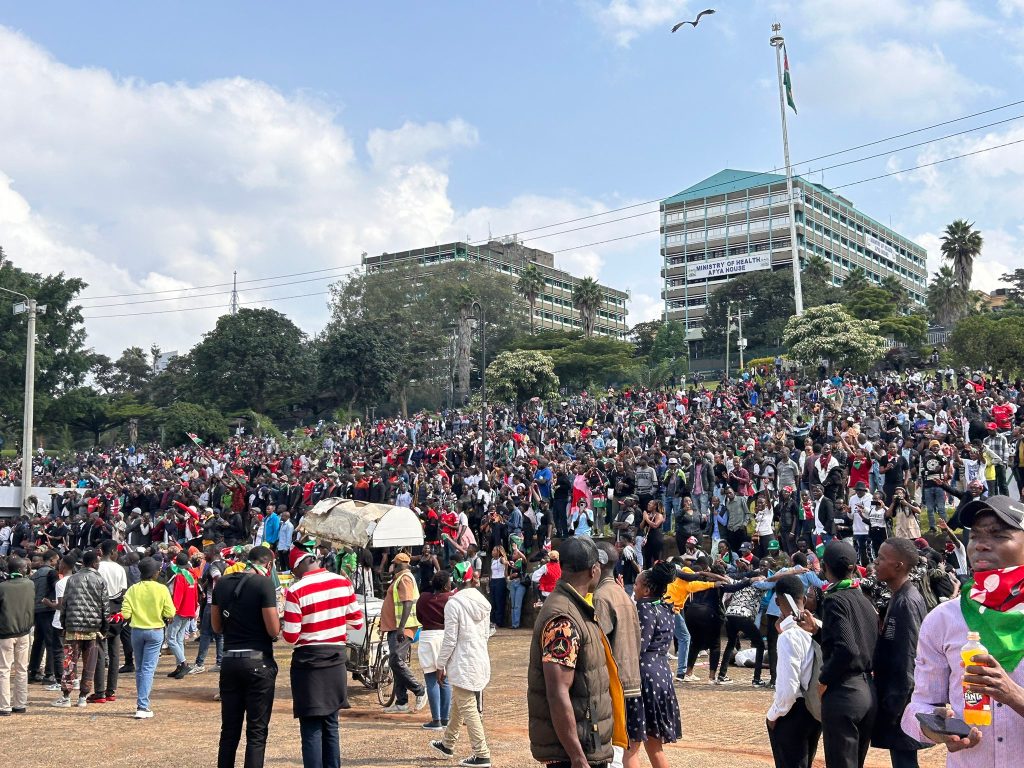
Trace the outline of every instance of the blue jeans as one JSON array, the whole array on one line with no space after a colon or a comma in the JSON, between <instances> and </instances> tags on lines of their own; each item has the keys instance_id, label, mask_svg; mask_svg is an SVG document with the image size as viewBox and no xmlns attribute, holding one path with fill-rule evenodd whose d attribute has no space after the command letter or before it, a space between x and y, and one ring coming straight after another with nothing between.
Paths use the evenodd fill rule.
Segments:
<instances>
[{"instance_id":1,"label":"blue jeans","mask_svg":"<svg viewBox=\"0 0 1024 768\"><path fill-rule=\"evenodd\" d=\"M178 665L185 663L184 639L189 622L193 620L192 618L181 617L176 615L172 620L169 626L167 636L167 641L168 647L172 652Z\"/></svg>"},{"instance_id":2,"label":"blue jeans","mask_svg":"<svg viewBox=\"0 0 1024 768\"><path fill-rule=\"evenodd\" d=\"M431 715L431 720L435 722L447 722L449 718L451 702L451 689L447 677L443 683L438 683L437 672L425 672L425 684Z\"/></svg>"},{"instance_id":3,"label":"blue jeans","mask_svg":"<svg viewBox=\"0 0 1024 768\"><path fill-rule=\"evenodd\" d=\"M663 499L665 514L665 519L661 529L665 533L669 533L671 530L672 521L676 512L681 508L681 499L674 496L664 495Z\"/></svg>"},{"instance_id":4,"label":"blue jeans","mask_svg":"<svg viewBox=\"0 0 1024 768\"><path fill-rule=\"evenodd\" d=\"M133 628L131 632L131 640L134 659L136 668L137 704L137 709L149 709L150 703L150 696L163 638L163 629L145 629Z\"/></svg>"},{"instance_id":5,"label":"blue jeans","mask_svg":"<svg viewBox=\"0 0 1024 768\"><path fill-rule=\"evenodd\" d=\"M211 606L207 605L202 617L199 645L195 665L200 666L204 665L211 641L215 641L216 665L220 666L222 663L223 647L223 635L214 633L212 627L211 616Z\"/></svg>"},{"instance_id":6,"label":"blue jeans","mask_svg":"<svg viewBox=\"0 0 1024 768\"><path fill-rule=\"evenodd\" d=\"M695 511L702 516L708 515L710 511L709 500L709 493L704 493L691 495Z\"/></svg>"},{"instance_id":7,"label":"blue jeans","mask_svg":"<svg viewBox=\"0 0 1024 768\"><path fill-rule=\"evenodd\" d=\"M689 650L691 640L689 631L685 621L683 610L674 615L674 636L678 644L677 653L678 658L676 675L678 676L686 674L686 666Z\"/></svg>"},{"instance_id":8,"label":"blue jeans","mask_svg":"<svg viewBox=\"0 0 1024 768\"><path fill-rule=\"evenodd\" d=\"M935 486L923 488L923 500L927 510L929 523L929 528L935 528L936 520L936 514L941 519L945 520L945 492L942 488Z\"/></svg>"},{"instance_id":9,"label":"blue jeans","mask_svg":"<svg viewBox=\"0 0 1024 768\"><path fill-rule=\"evenodd\" d=\"M340 756L339 721L337 711L330 715L319 717L300 717L300 731L303 768L340 768Z\"/></svg>"},{"instance_id":10,"label":"blue jeans","mask_svg":"<svg viewBox=\"0 0 1024 768\"><path fill-rule=\"evenodd\" d=\"M511 627L515 629L519 628L521 620L522 607L527 588L518 580L509 583L509 587L511 603Z\"/></svg>"}]
</instances>

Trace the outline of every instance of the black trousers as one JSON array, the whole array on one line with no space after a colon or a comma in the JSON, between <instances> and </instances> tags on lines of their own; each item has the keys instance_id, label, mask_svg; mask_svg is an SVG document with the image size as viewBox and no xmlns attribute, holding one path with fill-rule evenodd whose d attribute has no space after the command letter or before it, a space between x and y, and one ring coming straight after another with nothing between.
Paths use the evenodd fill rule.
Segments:
<instances>
[{"instance_id":1,"label":"black trousers","mask_svg":"<svg viewBox=\"0 0 1024 768\"><path fill-rule=\"evenodd\" d=\"M240 741L244 718L246 730L246 746L244 768L263 768L266 744L272 712L278 668L272 657L261 658L238 658L225 655L222 664L219 683L222 723L217 762L218 768L234 768L237 749Z\"/></svg>"},{"instance_id":2,"label":"black trousers","mask_svg":"<svg viewBox=\"0 0 1024 768\"><path fill-rule=\"evenodd\" d=\"M51 675L59 679L62 674L62 668L58 668L57 663L61 660L55 658L51 650L53 644L51 639L56 630L52 625L55 611L42 611L34 613L34 624L35 630L31 646L28 670L31 676L37 676L42 674ZM45 669L41 669L44 649L47 653Z\"/></svg>"},{"instance_id":3,"label":"black trousers","mask_svg":"<svg viewBox=\"0 0 1024 768\"><path fill-rule=\"evenodd\" d=\"M776 721L774 729L769 731L769 738L776 768L811 768L822 732L822 725L808 712L803 698L799 696L790 711Z\"/></svg>"},{"instance_id":4,"label":"black trousers","mask_svg":"<svg viewBox=\"0 0 1024 768\"><path fill-rule=\"evenodd\" d=\"M822 724L825 758L828 768L859 768L864 765L870 742L877 706L876 691L869 675L858 674L836 684L829 685L822 699Z\"/></svg>"},{"instance_id":5,"label":"black trousers","mask_svg":"<svg viewBox=\"0 0 1024 768\"><path fill-rule=\"evenodd\" d=\"M417 697L423 694L425 690L425 686L417 680L409 666L411 655L411 641L403 632L395 631L386 632L389 651L388 662L394 678L395 703L399 705L408 704L408 695L410 691Z\"/></svg>"},{"instance_id":6,"label":"black trousers","mask_svg":"<svg viewBox=\"0 0 1024 768\"><path fill-rule=\"evenodd\" d=\"M726 616L726 622L727 644L718 669L718 677L726 677L731 658L739 643L739 635L743 634L749 639L756 650L756 654L753 678L755 682L761 680L761 668L765 647L764 639L759 629L751 618L740 616Z\"/></svg>"},{"instance_id":7,"label":"black trousers","mask_svg":"<svg viewBox=\"0 0 1024 768\"><path fill-rule=\"evenodd\" d=\"M777 645L778 635L777 624L779 616L768 615L765 617L766 625L766 634L770 676L770 683L774 684L776 680L777 658Z\"/></svg>"},{"instance_id":8,"label":"black trousers","mask_svg":"<svg viewBox=\"0 0 1024 768\"><path fill-rule=\"evenodd\" d=\"M687 669L693 668L700 650L707 650L709 654L709 669L711 675L718 668L721 649L721 637L722 623L721 618L702 606L687 605L684 611L684 618L691 637L687 661Z\"/></svg>"},{"instance_id":9,"label":"black trousers","mask_svg":"<svg viewBox=\"0 0 1024 768\"><path fill-rule=\"evenodd\" d=\"M739 552L740 547L744 542L749 540L746 528L738 528L740 529L726 531L726 538L731 552Z\"/></svg>"}]
</instances>

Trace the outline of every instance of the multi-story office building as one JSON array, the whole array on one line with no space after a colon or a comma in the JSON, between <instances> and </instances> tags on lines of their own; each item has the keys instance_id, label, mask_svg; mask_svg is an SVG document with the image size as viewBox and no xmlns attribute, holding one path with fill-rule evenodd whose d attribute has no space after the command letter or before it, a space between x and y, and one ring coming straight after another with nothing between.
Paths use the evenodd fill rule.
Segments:
<instances>
[{"instance_id":1,"label":"multi-story office building","mask_svg":"<svg viewBox=\"0 0 1024 768\"><path fill-rule=\"evenodd\" d=\"M742 273L760 270L793 268L786 177L777 174L724 170L661 202L661 249L665 318L686 322L690 339L700 339L705 309L712 293ZM821 185L796 176L793 181L797 243L801 258L816 254L831 266L833 283L840 285L852 267L860 267L875 283L894 275L905 286L913 302L924 304L926 291L926 250L856 209L851 202Z\"/></svg>"},{"instance_id":2,"label":"multi-story office building","mask_svg":"<svg viewBox=\"0 0 1024 768\"><path fill-rule=\"evenodd\" d=\"M545 281L545 286L536 302L534 319L536 329L581 330L582 326L578 310L573 306L573 288L581 279L555 267L553 254L523 245L515 240L501 241L493 240L485 244L475 245L464 242L457 242L374 256L363 255L362 264L368 273L406 267L416 267L424 269L451 262L463 262L486 273L499 273L516 280L525 266L531 262L537 266ZM598 311L595 326L595 334L621 339L627 334L627 307L628 293L602 285L603 302ZM528 315L529 307L523 298L523 312Z\"/></svg>"}]
</instances>

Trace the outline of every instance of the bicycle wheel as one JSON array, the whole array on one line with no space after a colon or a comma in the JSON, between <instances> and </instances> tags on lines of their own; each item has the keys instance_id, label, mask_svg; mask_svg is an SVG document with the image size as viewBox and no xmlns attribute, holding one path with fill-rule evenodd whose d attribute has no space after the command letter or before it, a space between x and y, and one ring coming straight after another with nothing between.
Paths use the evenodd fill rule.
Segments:
<instances>
[{"instance_id":1,"label":"bicycle wheel","mask_svg":"<svg viewBox=\"0 0 1024 768\"><path fill-rule=\"evenodd\" d=\"M393 704L395 699L394 680L392 672L388 663L388 658L386 654L381 654L375 667L373 678L376 683L376 690L378 701L382 706L387 707Z\"/></svg>"}]
</instances>

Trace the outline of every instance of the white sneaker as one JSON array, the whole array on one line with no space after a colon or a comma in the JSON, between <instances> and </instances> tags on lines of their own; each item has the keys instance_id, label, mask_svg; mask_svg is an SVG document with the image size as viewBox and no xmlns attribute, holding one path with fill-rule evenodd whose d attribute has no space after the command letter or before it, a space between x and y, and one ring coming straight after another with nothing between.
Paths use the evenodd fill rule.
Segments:
<instances>
[{"instance_id":1,"label":"white sneaker","mask_svg":"<svg viewBox=\"0 0 1024 768\"><path fill-rule=\"evenodd\" d=\"M406 704L401 705L397 704L393 704L382 711L386 714L404 714L410 712L409 706Z\"/></svg>"},{"instance_id":2,"label":"white sneaker","mask_svg":"<svg viewBox=\"0 0 1024 768\"><path fill-rule=\"evenodd\" d=\"M77 703L77 707L81 708L85 708L87 705L87 697L83 696L79 696Z\"/></svg>"},{"instance_id":3,"label":"white sneaker","mask_svg":"<svg viewBox=\"0 0 1024 768\"><path fill-rule=\"evenodd\" d=\"M59 708L70 708L72 705L70 698L62 696L51 703L51 706Z\"/></svg>"},{"instance_id":4,"label":"white sneaker","mask_svg":"<svg viewBox=\"0 0 1024 768\"><path fill-rule=\"evenodd\" d=\"M682 677L681 680L684 682L692 683L696 683L703 682L697 676L688 674Z\"/></svg>"},{"instance_id":5,"label":"white sneaker","mask_svg":"<svg viewBox=\"0 0 1024 768\"><path fill-rule=\"evenodd\" d=\"M418 712L422 710L426 706L428 702L428 698L426 692L416 697L415 702L413 707L413 711Z\"/></svg>"},{"instance_id":6,"label":"white sneaker","mask_svg":"<svg viewBox=\"0 0 1024 768\"><path fill-rule=\"evenodd\" d=\"M154 713L150 710L146 709L137 709L134 715L134 719L149 719L154 717Z\"/></svg>"},{"instance_id":7,"label":"white sneaker","mask_svg":"<svg viewBox=\"0 0 1024 768\"><path fill-rule=\"evenodd\" d=\"M193 665L189 670L187 674L192 675L204 673L207 671L205 665Z\"/></svg>"}]
</instances>

